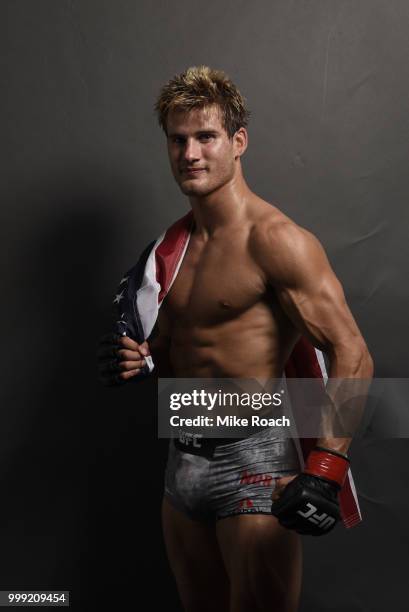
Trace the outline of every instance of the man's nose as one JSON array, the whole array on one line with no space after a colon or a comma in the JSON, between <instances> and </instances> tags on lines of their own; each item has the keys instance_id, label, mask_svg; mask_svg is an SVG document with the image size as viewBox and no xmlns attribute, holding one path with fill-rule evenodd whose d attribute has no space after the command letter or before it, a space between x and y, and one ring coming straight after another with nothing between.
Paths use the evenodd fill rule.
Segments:
<instances>
[{"instance_id":1,"label":"man's nose","mask_svg":"<svg viewBox=\"0 0 409 612\"><path fill-rule=\"evenodd\" d=\"M193 138L186 140L184 149L183 154L184 159L189 162L200 159L200 144Z\"/></svg>"}]
</instances>

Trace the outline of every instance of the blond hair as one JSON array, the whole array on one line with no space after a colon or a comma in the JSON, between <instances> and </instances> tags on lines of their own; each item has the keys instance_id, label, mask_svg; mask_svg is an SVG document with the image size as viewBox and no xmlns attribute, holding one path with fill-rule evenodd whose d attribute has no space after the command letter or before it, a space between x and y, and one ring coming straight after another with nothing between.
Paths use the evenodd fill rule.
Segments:
<instances>
[{"instance_id":1,"label":"blond hair","mask_svg":"<svg viewBox=\"0 0 409 612\"><path fill-rule=\"evenodd\" d=\"M162 87L155 108L160 126L167 134L167 118L170 111L174 109L186 113L194 108L202 108L216 104L220 108L223 127L231 138L239 128L247 126L250 113L246 106L246 101L225 72L212 69L206 66L189 67L185 72L175 76Z\"/></svg>"}]
</instances>

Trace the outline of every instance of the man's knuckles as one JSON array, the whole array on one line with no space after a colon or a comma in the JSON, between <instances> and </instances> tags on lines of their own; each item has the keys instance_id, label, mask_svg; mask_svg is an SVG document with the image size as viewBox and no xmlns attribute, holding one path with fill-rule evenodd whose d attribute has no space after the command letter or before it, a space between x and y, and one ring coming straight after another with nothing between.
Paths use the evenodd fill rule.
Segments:
<instances>
[{"instance_id":1,"label":"man's knuckles","mask_svg":"<svg viewBox=\"0 0 409 612\"><path fill-rule=\"evenodd\" d=\"M123 380L127 380L130 378L139 374L141 370L139 369L133 369L133 370L122 372L123 373L119 374L119 378Z\"/></svg>"},{"instance_id":2,"label":"man's knuckles","mask_svg":"<svg viewBox=\"0 0 409 612\"><path fill-rule=\"evenodd\" d=\"M145 342L141 345L136 342L136 341L132 339L127 336L124 336L120 337L119 342L120 346L128 350L140 352L141 348Z\"/></svg>"},{"instance_id":3,"label":"man's knuckles","mask_svg":"<svg viewBox=\"0 0 409 612\"><path fill-rule=\"evenodd\" d=\"M143 359L143 356L139 350L137 350L121 349L117 351L117 357L119 361L138 361Z\"/></svg>"},{"instance_id":4,"label":"man's knuckles","mask_svg":"<svg viewBox=\"0 0 409 612\"><path fill-rule=\"evenodd\" d=\"M139 359L128 360L126 361L120 361L119 366L122 370L129 371L136 369L139 369L145 365L145 361L139 358Z\"/></svg>"}]
</instances>

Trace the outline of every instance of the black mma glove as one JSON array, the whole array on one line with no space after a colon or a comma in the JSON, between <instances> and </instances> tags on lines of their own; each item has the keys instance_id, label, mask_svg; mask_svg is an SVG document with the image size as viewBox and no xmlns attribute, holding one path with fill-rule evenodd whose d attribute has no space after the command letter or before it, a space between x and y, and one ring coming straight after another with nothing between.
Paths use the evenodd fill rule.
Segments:
<instances>
[{"instance_id":1,"label":"black mma glove","mask_svg":"<svg viewBox=\"0 0 409 612\"><path fill-rule=\"evenodd\" d=\"M97 362L100 382L106 386L113 386L123 384L127 381L120 378L119 375L123 370L119 367L120 359L117 351L122 348L119 343L120 335L115 333L110 333L103 336L100 340L97 352Z\"/></svg>"},{"instance_id":2,"label":"black mma glove","mask_svg":"<svg viewBox=\"0 0 409 612\"><path fill-rule=\"evenodd\" d=\"M318 536L326 534L334 528L340 517L338 494L345 480L349 467L349 459L345 456L330 449L316 447L309 455L303 472L290 482L284 489L279 499L272 504L271 511L273 515L277 517L282 526L296 531L301 534Z\"/></svg>"},{"instance_id":3,"label":"black mma glove","mask_svg":"<svg viewBox=\"0 0 409 612\"><path fill-rule=\"evenodd\" d=\"M138 366L139 372L128 379L124 379L120 377L121 372L125 371L120 365L121 361L124 361L124 357L119 355L118 350L125 350L120 341L121 335L116 333L109 333L102 337L100 341L97 353L97 357L100 382L106 386L112 386L121 385L127 382L134 381L138 381L150 375L153 365L151 354L140 354L140 359L145 360L145 365L141 367Z\"/></svg>"}]
</instances>

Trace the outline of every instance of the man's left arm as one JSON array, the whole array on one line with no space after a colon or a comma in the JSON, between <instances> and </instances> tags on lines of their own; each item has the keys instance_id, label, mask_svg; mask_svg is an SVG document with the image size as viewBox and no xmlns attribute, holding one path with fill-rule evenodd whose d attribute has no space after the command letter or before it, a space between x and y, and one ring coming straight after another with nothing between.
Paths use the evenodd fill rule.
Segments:
<instances>
[{"instance_id":1,"label":"man's left arm","mask_svg":"<svg viewBox=\"0 0 409 612\"><path fill-rule=\"evenodd\" d=\"M253 243L256 258L265 276L265 282L273 287L282 308L297 330L316 347L328 355L330 362L329 378L325 391L330 406L323 407L322 432L316 447L308 456L302 473L297 476L278 479L272 495L272 512L283 526L303 534L322 535L329 532L340 518L338 494L347 476L349 465L347 453L351 440L350 434L343 433L357 426L363 409L365 399L362 391L366 391L373 374L373 363L365 342L347 304L341 285L331 268L322 246L313 235L289 221L285 221L260 228ZM339 435L334 425L345 417L345 406L348 406L347 426Z\"/></svg>"},{"instance_id":2,"label":"man's left arm","mask_svg":"<svg viewBox=\"0 0 409 612\"><path fill-rule=\"evenodd\" d=\"M266 282L273 287L282 308L294 325L313 345L327 354L330 363L329 378L326 391L338 414L342 418L339 404L348 405L348 390L357 397L357 386L347 382L341 390L342 381L354 379L359 387L367 387L373 374L373 362L361 333L346 302L341 284L334 273L322 246L312 234L291 222L282 222L260 230L255 241L256 255L264 273ZM318 439L318 445L346 454L351 441L350 437L331 437L331 423L327 423L329 433Z\"/></svg>"}]
</instances>

